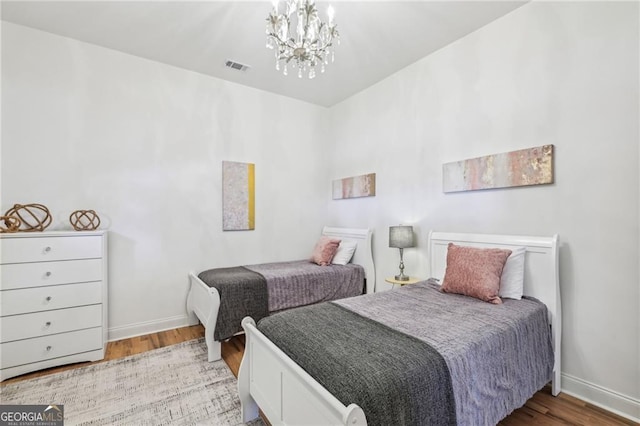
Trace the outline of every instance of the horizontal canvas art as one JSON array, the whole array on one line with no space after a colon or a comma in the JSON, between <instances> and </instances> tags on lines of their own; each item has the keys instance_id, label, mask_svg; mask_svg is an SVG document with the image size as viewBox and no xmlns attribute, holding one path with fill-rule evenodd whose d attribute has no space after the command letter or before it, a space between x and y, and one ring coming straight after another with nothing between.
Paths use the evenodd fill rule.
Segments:
<instances>
[{"instance_id":1,"label":"horizontal canvas art","mask_svg":"<svg viewBox=\"0 0 640 426\"><path fill-rule=\"evenodd\" d=\"M255 165L251 163L244 163L223 161L222 165L223 173L223 230L227 231L240 230L255 230Z\"/></svg>"},{"instance_id":2,"label":"horizontal canvas art","mask_svg":"<svg viewBox=\"0 0 640 426\"><path fill-rule=\"evenodd\" d=\"M546 184L554 183L553 164L553 145L544 145L542 146L454 162L443 164L443 192L453 192Z\"/></svg>"},{"instance_id":3,"label":"horizontal canvas art","mask_svg":"<svg viewBox=\"0 0 640 426\"><path fill-rule=\"evenodd\" d=\"M363 197L375 196L375 173L370 174L333 180L332 195L334 200L343 199Z\"/></svg>"}]
</instances>

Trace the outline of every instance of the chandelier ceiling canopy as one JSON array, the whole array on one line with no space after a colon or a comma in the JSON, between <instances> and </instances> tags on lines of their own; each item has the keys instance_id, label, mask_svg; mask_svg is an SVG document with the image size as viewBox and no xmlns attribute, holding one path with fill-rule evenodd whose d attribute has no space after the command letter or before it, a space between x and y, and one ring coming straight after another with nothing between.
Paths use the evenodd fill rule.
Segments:
<instances>
[{"instance_id":1,"label":"chandelier ceiling canopy","mask_svg":"<svg viewBox=\"0 0 640 426\"><path fill-rule=\"evenodd\" d=\"M299 78L308 73L308 78L313 79L316 75L316 67L319 67L321 73L325 72L325 65L334 60L334 42L339 45L339 35L336 25L333 21L333 8L329 5L328 12L329 23L321 21L314 0L285 0L283 13L279 12L279 0L274 0L272 10L267 19L267 47L275 50L276 70L283 69L284 75L288 75L289 67L297 68Z\"/></svg>"}]
</instances>

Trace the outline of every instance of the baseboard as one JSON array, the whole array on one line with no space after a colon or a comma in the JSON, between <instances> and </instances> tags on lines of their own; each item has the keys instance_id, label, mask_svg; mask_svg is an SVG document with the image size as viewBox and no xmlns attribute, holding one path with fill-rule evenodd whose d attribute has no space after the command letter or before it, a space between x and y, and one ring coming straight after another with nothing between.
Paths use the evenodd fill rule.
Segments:
<instances>
[{"instance_id":1,"label":"baseboard","mask_svg":"<svg viewBox=\"0 0 640 426\"><path fill-rule=\"evenodd\" d=\"M108 329L108 340L113 341L149 334L177 328L184 327L191 325L189 320L189 316L187 314L157 320L137 323L120 327L113 327Z\"/></svg>"},{"instance_id":2,"label":"baseboard","mask_svg":"<svg viewBox=\"0 0 640 426\"><path fill-rule=\"evenodd\" d=\"M563 373L562 376L562 392L609 411L633 421L640 423L640 400L619 393L576 377Z\"/></svg>"}]
</instances>

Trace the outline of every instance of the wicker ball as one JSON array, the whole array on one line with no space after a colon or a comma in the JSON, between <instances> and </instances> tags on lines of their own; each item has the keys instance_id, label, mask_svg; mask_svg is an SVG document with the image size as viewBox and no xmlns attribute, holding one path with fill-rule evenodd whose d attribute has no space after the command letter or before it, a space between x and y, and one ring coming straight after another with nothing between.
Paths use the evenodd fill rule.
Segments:
<instances>
[{"instance_id":1,"label":"wicker ball","mask_svg":"<svg viewBox=\"0 0 640 426\"><path fill-rule=\"evenodd\" d=\"M94 230L98 228L100 224L100 218L94 210L78 210L71 213L69 219L71 224L75 230L79 231L90 230Z\"/></svg>"},{"instance_id":2,"label":"wicker ball","mask_svg":"<svg viewBox=\"0 0 640 426\"><path fill-rule=\"evenodd\" d=\"M26 232L44 231L52 222L52 217L47 207L41 204L33 203L24 205L16 204L11 208L5 212L5 216L9 216L18 218L20 222L20 226L19 231Z\"/></svg>"},{"instance_id":3,"label":"wicker ball","mask_svg":"<svg viewBox=\"0 0 640 426\"><path fill-rule=\"evenodd\" d=\"M9 233L18 232L21 224L21 220L17 217L13 216L0 216L0 233Z\"/></svg>"}]
</instances>

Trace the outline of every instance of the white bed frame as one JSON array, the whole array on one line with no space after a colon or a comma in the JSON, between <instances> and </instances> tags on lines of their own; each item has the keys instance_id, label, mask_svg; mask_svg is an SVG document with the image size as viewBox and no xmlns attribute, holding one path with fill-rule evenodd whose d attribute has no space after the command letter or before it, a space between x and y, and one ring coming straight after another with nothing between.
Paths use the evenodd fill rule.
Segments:
<instances>
[{"instance_id":1,"label":"white bed frame","mask_svg":"<svg viewBox=\"0 0 640 426\"><path fill-rule=\"evenodd\" d=\"M246 336L245 350L239 371L238 388L242 410L243 421L247 422L257 417L259 407L272 425L309 425L313 424L342 425L366 425L365 413L356 404L344 405L339 401L260 332L251 318L245 318L242 323ZM527 248L525 259L525 281L524 294L535 297L547 305L552 333L555 359L552 390L554 396L560 392L561 330L561 312L558 267L558 237L537 237L494 235L430 232L428 245L431 276L442 281L446 267L447 246L449 242L465 246L507 248L523 246Z\"/></svg>"},{"instance_id":2,"label":"white bed frame","mask_svg":"<svg viewBox=\"0 0 640 426\"><path fill-rule=\"evenodd\" d=\"M220 303L220 296L218 290L207 286L192 270L189 274L190 287L187 298L187 313L189 317L189 325L195 325L200 321L205 328L205 339L208 351L208 361L210 362L221 359L221 342L214 340L214 334ZM362 265L365 271L366 287L366 293L373 293L375 289L375 271L372 253L372 230L367 228L341 228L324 226L322 235L339 238L344 241L355 241L357 246L352 259L352 263Z\"/></svg>"}]
</instances>

